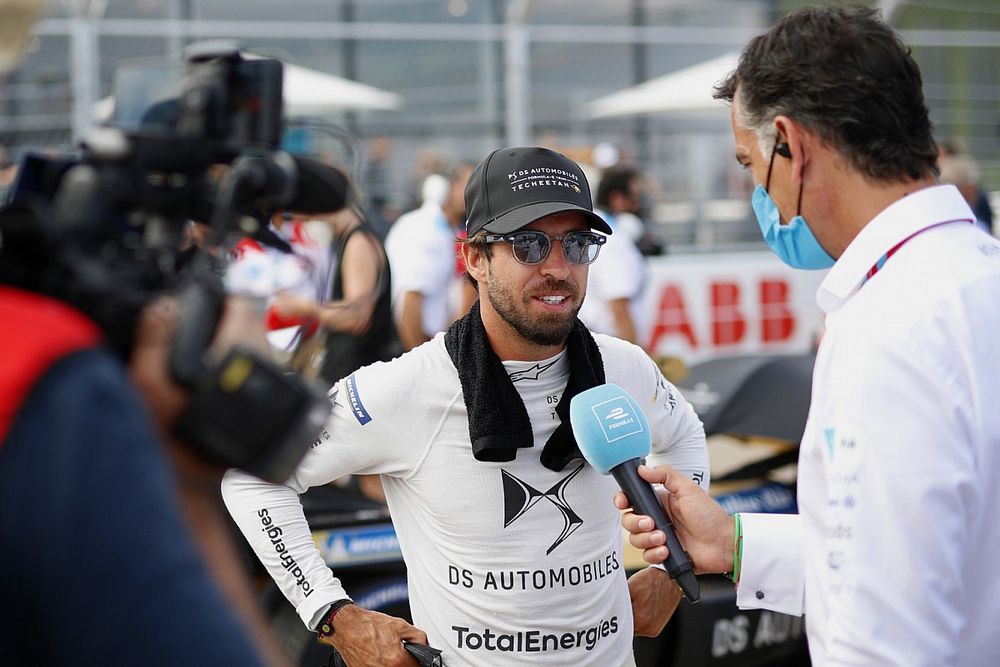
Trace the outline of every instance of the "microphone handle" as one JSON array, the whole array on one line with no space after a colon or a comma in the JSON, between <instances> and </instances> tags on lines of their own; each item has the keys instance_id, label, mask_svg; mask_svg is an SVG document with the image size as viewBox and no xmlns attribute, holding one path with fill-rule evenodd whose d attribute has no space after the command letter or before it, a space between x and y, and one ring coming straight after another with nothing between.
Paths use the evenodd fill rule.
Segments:
<instances>
[{"instance_id":1,"label":"microphone handle","mask_svg":"<svg viewBox=\"0 0 1000 667\"><path fill-rule=\"evenodd\" d=\"M700 587L693 571L693 564L678 538L670 520L651 485L638 475L637 468L644 461L640 458L632 458L611 469L611 473L628 499L633 509L637 514L649 516L653 519L656 528L664 532L669 555L664 565L667 572L677 583L688 600L693 603L700 599Z\"/></svg>"}]
</instances>

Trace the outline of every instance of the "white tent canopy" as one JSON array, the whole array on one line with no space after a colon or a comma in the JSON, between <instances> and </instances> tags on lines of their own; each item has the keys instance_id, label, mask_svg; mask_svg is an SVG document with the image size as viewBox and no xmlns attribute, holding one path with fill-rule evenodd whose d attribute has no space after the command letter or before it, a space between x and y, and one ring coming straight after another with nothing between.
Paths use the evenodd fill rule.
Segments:
<instances>
[{"instance_id":1,"label":"white tent canopy","mask_svg":"<svg viewBox=\"0 0 1000 667\"><path fill-rule=\"evenodd\" d=\"M377 110L397 110L403 105L403 98L398 94L386 91L375 87L303 67L286 64L284 70L283 92L286 114L291 115L321 115L330 111L370 109Z\"/></svg>"},{"instance_id":2,"label":"white tent canopy","mask_svg":"<svg viewBox=\"0 0 1000 667\"><path fill-rule=\"evenodd\" d=\"M286 116L321 116L334 112L356 110L396 110L403 106L403 98L398 94L323 72L285 63L283 77L283 97ZM92 112L96 121L101 123L108 120L113 116L115 101L113 97L106 97L93 104Z\"/></svg>"},{"instance_id":3,"label":"white tent canopy","mask_svg":"<svg viewBox=\"0 0 1000 667\"><path fill-rule=\"evenodd\" d=\"M719 57L694 65L599 98L588 104L586 110L587 117L591 119L638 114L684 112L726 112L726 105L712 98L713 86L736 67L739 53L731 52Z\"/></svg>"}]
</instances>

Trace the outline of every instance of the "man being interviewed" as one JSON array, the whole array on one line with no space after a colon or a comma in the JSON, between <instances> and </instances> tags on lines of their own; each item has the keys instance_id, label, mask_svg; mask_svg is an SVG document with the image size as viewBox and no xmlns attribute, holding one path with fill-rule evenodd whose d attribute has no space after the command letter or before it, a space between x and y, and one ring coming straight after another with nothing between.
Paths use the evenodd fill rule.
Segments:
<instances>
[{"instance_id":1,"label":"man being interviewed","mask_svg":"<svg viewBox=\"0 0 1000 667\"><path fill-rule=\"evenodd\" d=\"M465 193L469 217L463 253L470 279L475 281L481 298L468 314L430 341L392 361L365 367L337 384L330 393L334 406L325 433L286 486L273 486L232 471L223 486L227 505L256 551L310 628L318 627L335 611L330 640L353 667L412 664L401 649L401 640L427 641L443 650L447 665L552 665L633 666L632 635L659 633L679 601L680 591L661 569L642 570L625 583L617 512L606 502L616 483L584 463L570 427L569 402L575 394L605 382L617 383L635 397L649 418L653 442L651 462L670 462L707 488L709 473L703 428L693 410L639 347L609 336L590 333L576 316L585 295L589 264L597 258L609 227L592 209L589 187L579 165L552 150L530 147L495 150L472 173ZM350 473L380 473L407 568L412 616L417 626L340 602L349 598L312 543L296 493ZM657 596L673 597L674 603L659 607Z\"/></svg>"}]
</instances>

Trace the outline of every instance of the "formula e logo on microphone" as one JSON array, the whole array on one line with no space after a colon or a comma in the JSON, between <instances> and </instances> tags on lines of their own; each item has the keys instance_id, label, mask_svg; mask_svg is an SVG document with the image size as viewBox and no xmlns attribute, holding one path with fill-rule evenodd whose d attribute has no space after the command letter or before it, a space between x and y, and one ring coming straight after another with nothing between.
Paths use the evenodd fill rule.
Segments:
<instances>
[{"instance_id":1,"label":"formula e logo on microphone","mask_svg":"<svg viewBox=\"0 0 1000 667\"><path fill-rule=\"evenodd\" d=\"M593 406L594 415L598 417L607 442L610 443L620 439L643 431L642 423L632 414L633 408L624 396L619 396Z\"/></svg>"},{"instance_id":2,"label":"formula e logo on microphone","mask_svg":"<svg viewBox=\"0 0 1000 667\"><path fill-rule=\"evenodd\" d=\"M622 407L617 407L612 410L608 414L605 418L606 421L616 420L621 419L628 416L629 413Z\"/></svg>"},{"instance_id":3,"label":"formula e logo on microphone","mask_svg":"<svg viewBox=\"0 0 1000 667\"><path fill-rule=\"evenodd\" d=\"M577 468L543 493L505 470L501 470L502 475L505 513L504 529L514 523L543 498L549 501L561 514L564 522L562 531L547 550L545 555L548 555L582 525L583 521L568 504L565 498L565 491L570 481L576 477L585 466L582 462Z\"/></svg>"}]
</instances>

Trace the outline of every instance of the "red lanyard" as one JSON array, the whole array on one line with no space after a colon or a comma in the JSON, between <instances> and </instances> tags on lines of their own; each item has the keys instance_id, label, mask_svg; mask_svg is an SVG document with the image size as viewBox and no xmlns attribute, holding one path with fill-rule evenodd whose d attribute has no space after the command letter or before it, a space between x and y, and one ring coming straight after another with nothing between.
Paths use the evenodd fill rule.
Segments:
<instances>
[{"instance_id":1,"label":"red lanyard","mask_svg":"<svg viewBox=\"0 0 1000 667\"><path fill-rule=\"evenodd\" d=\"M966 218L943 221L929 226L917 231L902 240L892 247L876 261L866 273L864 278L861 282L862 286L875 275L884 265L903 245L916 236L930 229L946 224L963 221L970 222L974 222Z\"/></svg>"}]
</instances>

